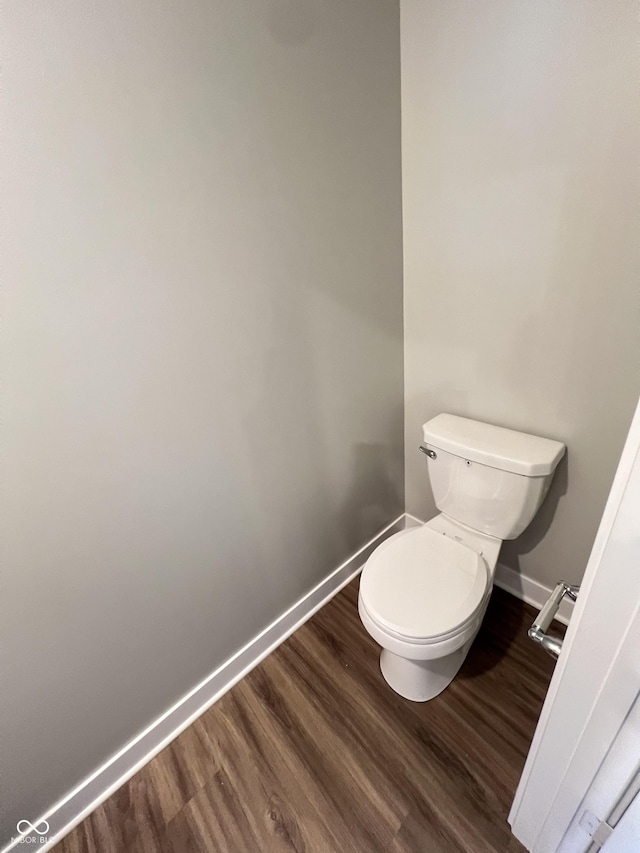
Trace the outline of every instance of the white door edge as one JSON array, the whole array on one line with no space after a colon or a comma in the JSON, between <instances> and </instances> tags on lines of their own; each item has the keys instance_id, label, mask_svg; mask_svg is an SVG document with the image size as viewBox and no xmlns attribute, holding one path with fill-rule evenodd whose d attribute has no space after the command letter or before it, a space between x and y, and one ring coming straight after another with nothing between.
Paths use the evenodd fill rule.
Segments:
<instances>
[{"instance_id":1,"label":"white door edge","mask_svg":"<svg viewBox=\"0 0 640 853\"><path fill-rule=\"evenodd\" d=\"M640 637L640 571L640 543L637 519L640 513L640 404L636 410L585 573L577 603L564 642L563 651L556 667L509 817L514 834L532 853L555 853L587 789L633 702L640 682L640 662L634 665L629 659L630 648Z\"/></svg>"}]
</instances>

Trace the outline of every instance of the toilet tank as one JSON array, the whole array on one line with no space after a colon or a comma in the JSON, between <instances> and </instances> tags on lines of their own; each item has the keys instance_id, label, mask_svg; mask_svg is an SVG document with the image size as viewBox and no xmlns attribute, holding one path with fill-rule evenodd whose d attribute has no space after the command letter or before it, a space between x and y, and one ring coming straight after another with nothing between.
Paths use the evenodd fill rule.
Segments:
<instances>
[{"instance_id":1,"label":"toilet tank","mask_svg":"<svg viewBox=\"0 0 640 853\"><path fill-rule=\"evenodd\" d=\"M448 414L441 414L423 425L423 445L427 452L429 477L436 505L443 514L474 529L503 540L517 538L531 522L547 493L556 467L565 452L565 445L560 442Z\"/></svg>"}]
</instances>

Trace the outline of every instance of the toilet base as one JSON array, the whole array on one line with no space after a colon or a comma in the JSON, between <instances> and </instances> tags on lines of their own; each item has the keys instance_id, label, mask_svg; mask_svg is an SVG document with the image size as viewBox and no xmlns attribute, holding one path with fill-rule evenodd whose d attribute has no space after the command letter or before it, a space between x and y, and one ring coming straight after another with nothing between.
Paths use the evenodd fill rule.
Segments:
<instances>
[{"instance_id":1,"label":"toilet base","mask_svg":"<svg viewBox=\"0 0 640 853\"><path fill-rule=\"evenodd\" d=\"M442 692L455 677L465 659L474 638L473 636L461 647L451 654L428 660L414 660L401 657L383 648L380 658L380 667L384 679L395 692L407 699L416 702L424 702L434 698Z\"/></svg>"}]
</instances>

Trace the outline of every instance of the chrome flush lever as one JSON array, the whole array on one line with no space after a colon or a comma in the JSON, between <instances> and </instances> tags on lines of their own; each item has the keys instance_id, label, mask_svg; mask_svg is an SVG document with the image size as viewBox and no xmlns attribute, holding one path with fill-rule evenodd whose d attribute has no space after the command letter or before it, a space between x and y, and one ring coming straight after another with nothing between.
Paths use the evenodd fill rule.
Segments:
<instances>
[{"instance_id":1,"label":"chrome flush lever","mask_svg":"<svg viewBox=\"0 0 640 853\"><path fill-rule=\"evenodd\" d=\"M550 655L556 658L560 655L563 643L562 639L550 636L546 633L561 604L562 600L566 595L575 602L580 588L579 586L568 584L564 581L559 581L545 604L529 629L528 636L543 647Z\"/></svg>"},{"instance_id":2,"label":"chrome flush lever","mask_svg":"<svg viewBox=\"0 0 640 853\"><path fill-rule=\"evenodd\" d=\"M437 455L435 451L420 444L419 449L419 450L432 459L436 459Z\"/></svg>"}]
</instances>

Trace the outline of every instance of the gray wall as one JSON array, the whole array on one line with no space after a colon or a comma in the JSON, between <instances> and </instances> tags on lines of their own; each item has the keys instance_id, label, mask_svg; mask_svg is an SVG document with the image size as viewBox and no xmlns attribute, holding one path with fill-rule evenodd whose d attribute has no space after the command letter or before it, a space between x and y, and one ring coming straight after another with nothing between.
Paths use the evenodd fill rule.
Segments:
<instances>
[{"instance_id":1,"label":"gray wall","mask_svg":"<svg viewBox=\"0 0 640 853\"><path fill-rule=\"evenodd\" d=\"M405 289L406 490L408 511L426 519L434 513L423 457L417 453L421 423L442 410L564 440L569 447L548 500L529 530L502 550L501 561L549 585L563 575L575 582L581 578L640 389L640 304L638 236L638 162L640 117L637 6L630 0L587 2L583 0L483 0L401 0L404 261Z\"/></svg>"},{"instance_id":2,"label":"gray wall","mask_svg":"<svg viewBox=\"0 0 640 853\"><path fill-rule=\"evenodd\" d=\"M7 0L2 27L8 61L3 74L4 144L3 470L2 765L5 840L19 819L32 819L126 742L403 510L401 205L398 6L388 0L264 0L254 2L95 2Z\"/></svg>"}]
</instances>

